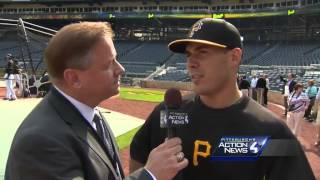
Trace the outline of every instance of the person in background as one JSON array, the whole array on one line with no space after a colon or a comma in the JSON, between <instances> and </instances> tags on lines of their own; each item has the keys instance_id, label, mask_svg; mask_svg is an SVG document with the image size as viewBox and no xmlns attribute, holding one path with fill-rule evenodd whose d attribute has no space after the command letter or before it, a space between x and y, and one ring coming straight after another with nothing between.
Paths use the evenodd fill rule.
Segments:
<instances>
[{"instance_id":1,"label":"person in background","mask_svg":"<svg viewBox=\"0 0 320 180\"><path fill-rule=\"evenodd\" d=\"M264 74L261 74L258 80L256 85L257 97L257 102L262 105L264 105L264 91L266 87L266 81L263 75Z\"/></svg>"},{"instance_id":2,"label":"person in background","mask_svg":"<svg viewBox=\"0 0 320 180\"><path fill-rule=\"evenodd\" d=\"M50 90L52 84L51 83L49 77L49 75L46 71L42 76L40 80L41 84L41 85L38 89L39 93L38 91L38 96L44 97Z\"/></svg>"},{"instance_id":3,"label":"person in background","mask_svg":"<svg viewBox=\"0 0 320 180\"><path fill-rule=\"evenodd\" d=\"M318 106L314 109L317 111L315 119L316 119L315 125L316 131L316 139L314 145L318 147L320 146L320 106L319 108L320 104L320 92L319 90L316 97L316 101L315 106Z\"/></svg>"},{"instance_id":4,"label":"person in background","mask_svg":"<svg viewBox=\"0 0 320 180\"><path fill-rule=\"evenodd\" d=\"M255 76L257 75L253 75L251 79L250 84L249 95L252 99L257 100L256 83L257 85L258 78Z\"/></svg>"},{"instance_id":5,"label":"person in background","mask_svg":"<svg viewBox=\"0 0 320 180\"><path fill-rule=\"evenodd\" d=\"M288 96L293 92L294 88L295 84L296 86L296 81L294 79L294 75L292 73L288 73L287 78L287 80L285 80L284 91L283 95L284 103L285 113L284 111L283 115L287 116L288 108Z\"/></svg>"},{"instance_id":6,"label":"person in background","mask_svg":"<svg viewBox=\"0 0 320 180\"><path fill-rule=\"evenodd\" d=\"M6 58L7 60L7 65L6 65L4 78L6 83L6 97L3 99L6 100L13 101L17 99L17 97L15 93L13 79L14 81L14 63L12 54L7 54Z\"/></svg>"},{"instance_id":7,"label":"person in background","mask_svg":"<svg viewBox=\"0 0 320 180\"><path fill-rule=\"evenodd\" d=\"M266 82L266 86L264 90L264 105L267 106L268 104L268 91L270 88L270 82L267 74L264 74L264 78Z\"/></svg>"},{"instance_id":8,"label":"person in background","mask_svg":"<svg viewBox=\"0 0 320 180\"><path fill-rule=\"evenodd\" d=\"M28 85L29 89L28 89L30 93L30 95L37 95L38 92L36 91L38 91L36 86L35 85L36 80L36 76L37 75L34 74L30 75L27 84L28 82Z\"/></svg>"},{"instance_id":9,"label":"person in background","mask_svg":"<svg viewBox=\"0 0 320 180\"><path fill-rule=\"evenodd\" d=\"M243 75L239 84L239 88L241 91L243 95L248 96L249 96L250 83L249 82L246 78L245 74L244 77Z\"/></svg>"},{"instance_id":10,"label":"person in background","mask_svg":"<svg viewBox=\"0 0 320 180\"><path fill-rule=\"evenodd\" d=\"M15 80L14 84L18 89L18 96L21 97L22 97L23 89L22 79L21 72L22 70L18 63L18 62L14 57L13 59L13 68L14 80Z\"/></svg>"},{"instance_id":11,"label":"person in background","mask_svg":"<svg viewBox=\"0 0 320 180\"><path fill-rule=\"evenodd\" d=\"M309 99L307 95L303 91L303 85L299 83L297 83L294 88L294 91L289 95L288 100L288 106L289 106L288 110L289 112L288 116L287 123L289 127L292 131L295 136L297 137L299 136L301 129L301 124L305 110L308 106L309 102Z\"/></svg>"},{"instance_id":12,"label":"person in background","mask_svg":"<svg viewBox=\"0 0 320 180\"><path fill-rule=\"evenodd\" d=\"M315 83L314 80L309 80L308 82L308 86L305 92L306 92L307 96L308 96L310 101L308 106L305 112L304 117L307 121L311 122L314 121L314 120L311 115L311 111L314 105L316 97L318 90L318 88L313 84Z\"/></svg>"},{"instance_id":13,"label":"person in background","mask_svg":"<svg viewBox=\"0 0 320 180\"><path fill-rule=\"evenodd\" d=\"M282 85L281 89L281 93L284 98L285 91L285 87L287 83L287 79L283 77L285 76L281 75L279 77L280 82L282 82L282 84L280 85ZM286 104L285 102L284 105Z\"/></svg>"}]
</instances>

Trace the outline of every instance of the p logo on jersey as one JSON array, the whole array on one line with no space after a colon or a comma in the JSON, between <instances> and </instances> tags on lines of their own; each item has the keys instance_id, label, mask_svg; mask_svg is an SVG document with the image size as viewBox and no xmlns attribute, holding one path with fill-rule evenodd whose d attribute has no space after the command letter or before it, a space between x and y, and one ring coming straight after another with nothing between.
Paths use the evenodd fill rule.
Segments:
<instances>
[{"instance_id":1,"label":"p logo on jersey","mask_svg":"<svg viewBox=\"0 0 320 180\"><path fill-rule=\"evenodd\" d=\"M217 147L215 148L211 156L211 160L216 161L240 161L257 160L266 146L269 138L268 136L226 136L221 138L219 143Z\"/></svg>"}]
</instances>

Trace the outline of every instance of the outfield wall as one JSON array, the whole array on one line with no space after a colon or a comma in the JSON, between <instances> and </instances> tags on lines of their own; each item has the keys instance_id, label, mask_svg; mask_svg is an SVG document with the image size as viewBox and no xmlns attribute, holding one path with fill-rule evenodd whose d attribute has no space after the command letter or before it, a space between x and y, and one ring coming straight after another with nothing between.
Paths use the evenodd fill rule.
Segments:
<instances>
[{"instance_id":1,"label":"outfield wall","mask_svg":"<svg viewBox=\"0 0 320 180\"><path fill-rule=\"evenodd\" d=\"M143 80L140 82L141 87L144 88L150 88L161 89L176 88L182 90L191 91L192 89L192 83L188 82L183 82L165 81L161 81L147 80ZM276 91L268 91L268 101L276 104L283 105L283 96L280 92Z\"/></svg>"},{"instance_id":2,"label":"outfield wall","mask_svg":"<svg viewBox=\"0 0 320 180\"><path fill-rule=\"evenodd\" d=\"M143 88L148 88L163 89L176 88L182 90L191 91L192 89L192 83L190 82L183 82L167 81L163 81L147 80L144 80L140 81L140 86Z\"/></svg>"}]
</instances>

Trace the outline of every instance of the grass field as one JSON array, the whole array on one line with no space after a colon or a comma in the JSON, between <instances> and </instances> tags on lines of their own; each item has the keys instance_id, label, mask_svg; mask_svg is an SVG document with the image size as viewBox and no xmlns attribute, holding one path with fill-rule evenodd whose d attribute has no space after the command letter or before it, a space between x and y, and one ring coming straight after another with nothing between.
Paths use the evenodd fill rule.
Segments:
<instances>
[{"instance_id":1,"label":"grass field","mask_svg":"<svg viewBox=\"0 0 320 180\"><path fill-rule=\"evenodd\" d=\"M149 102L161 102L163 101L164 93L163 91L153 90L136 88L122 87L121 86L120 93L120 98L129 100L133 100ZM138 127L116 138L117 142L118 145L120 150L127 148L129 146L131 142L133 137L136 133L140 127Z\"/></svg>"},{"instance_id":2,"label":"grass field","mask_svg":"<svg viewBox=\"0 0 320 180\"><path fill-rule=\"evenodd\" d=\"M120 92L120 98L130 100L134 100L150 102L158 102L156 103L163 101L164 93L163 91L155 90L143 89L135 88L121 87Z\"/></svg>"},{"instance_id":3,"label":"grass field","mask_svg":"<svg viewBox=\"0 0 320 180\"><path fill-rule=\"evenodd\" d=\"M138 127L128 132L117 137L116 138L117 143L120 150L127 148L130 144L132 140L133 137L139 129L141 127Z\"/></svg>"},{"instance_id":4,"label":"grass field","mask_svg":"<svg viewBox=\"0 0 320 180\"><path fill-rule=\"evenodd\" d=\"M129 100L133 100L149 102L158 102L156 103L162 102L164 97L164 93L163 91L155 90L143 89L137 88L121 87L120 92L120 98ZM138 127L116 138L120 150L121 150L129 146L131 142L133 137L138 130L140 128Z\"/></svg>"}]
</instances>

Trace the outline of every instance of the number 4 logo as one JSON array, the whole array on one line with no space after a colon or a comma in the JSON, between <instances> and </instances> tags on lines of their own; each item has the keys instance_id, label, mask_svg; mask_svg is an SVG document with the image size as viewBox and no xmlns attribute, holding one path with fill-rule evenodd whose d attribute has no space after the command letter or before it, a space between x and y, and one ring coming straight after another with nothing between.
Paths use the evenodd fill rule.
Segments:
<instances>
[{"instance_id":1,"label":"number 4 logo","mask_svg":"<svg viewBox=\"0 0 320 180\"><path fill-rule=\"evenodd\" d=\"M259 150L258 147L257 142L253 142L251 146L250 147L250 151L255 154L257 154Z\"/></svg>"}]
</instances>

